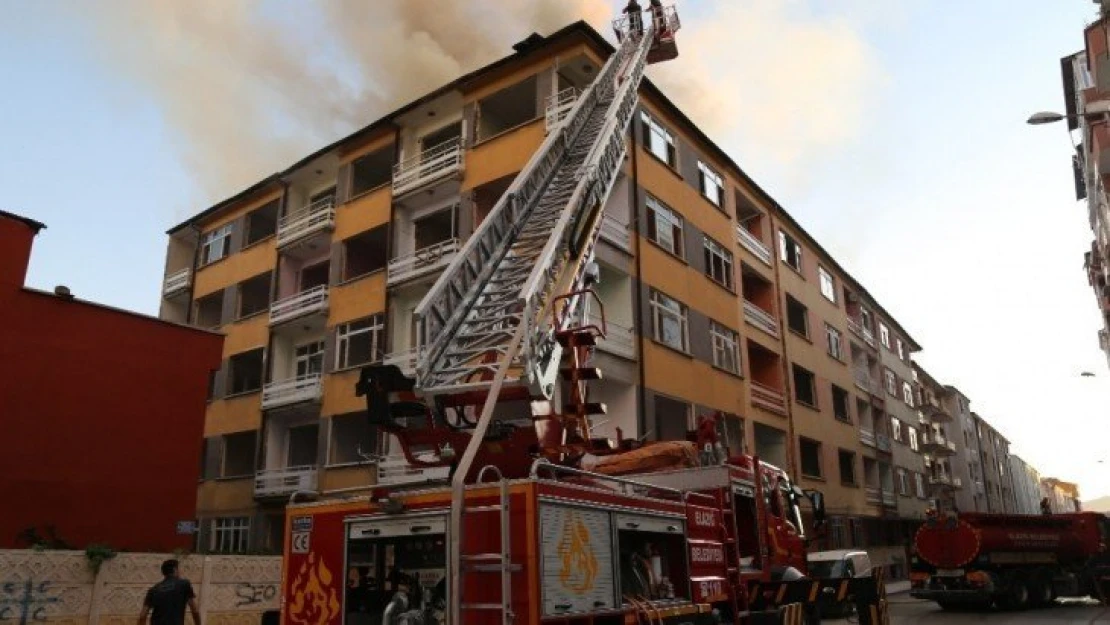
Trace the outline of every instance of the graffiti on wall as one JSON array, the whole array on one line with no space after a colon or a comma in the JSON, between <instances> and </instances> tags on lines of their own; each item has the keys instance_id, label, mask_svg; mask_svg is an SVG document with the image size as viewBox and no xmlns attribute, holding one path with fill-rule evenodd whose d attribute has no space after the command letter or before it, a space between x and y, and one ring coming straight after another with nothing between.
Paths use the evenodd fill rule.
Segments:
<instances>
[{"instance_id":1,"label":"graffiti on wall","mask_svg":"<svg viewBox=\"0 0 1110 625\"><path fill-rule=\"evenodd\" d=\"M26 625L33 622L41 622L47 620L47 607L60 601L59 597L53 590L49 581L34 581L30 579L20 582L6 582L0 585L0 621L18 620L19 625Z\"/></svg>"},{"instance_id":2,"label":"graffiti on wall","mask_svg":"<svg viewBox=\"0 0 1110 625\"><path fill-rule=\"evenodd\" d=\"M256 583L240 583L236 588L235 592L236 598L236 607L243 607L257 604L270 602L276 598L278 592L278 588L277 584Z\"/></svg>"}]
</instances>

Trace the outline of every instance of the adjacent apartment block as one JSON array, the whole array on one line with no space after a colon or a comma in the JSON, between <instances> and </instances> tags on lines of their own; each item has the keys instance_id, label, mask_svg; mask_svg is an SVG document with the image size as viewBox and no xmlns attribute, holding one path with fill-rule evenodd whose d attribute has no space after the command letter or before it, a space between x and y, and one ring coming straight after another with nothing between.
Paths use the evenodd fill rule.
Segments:
<instances>
[{"instance_id":1,"label":"adjacent apartment block","mask_svg":"<svg viewBox=\"0 0 1110 625\"><path fill-rule=\"evenodd\" d=\"M45 546L83 548L91 543L138 551L170 551L191 546L192 537L177 524L196 519L197 458L202 444L209 373L219 368L222 337L215 333L112 308L77 298L63 286L50 293L24 286L33 240L46 227L36 221L0 211L0 361L6 364L0 380L0 413L3 417L4 454L0 455L0 497L5 503L0 519L0 548Z\"/></svg>"},{"instance_id":2,"label":"adjacent apartment block","mask_svg":"<svg viewBox=\"0 0 1110 625\"><path fill-rule=\"evenodd\" d=\"M543 37L534 35L515 45L513 54L457 79L170 229L161 316L226 333L220 370L212 379L205 428L206 443L196 501L202 521L197 547L212 551L278 550L289 497L327 497L433 474L412 475L396 448L369 427L354 388L360 366L381 361L412 371L418 346L413 311L552 128L614 48L584 22ZM729 446L786 468L802 486L823 490L831 513L829 547L867 547L876 563L904 572L907 538L930 501L932 459L949 455L942 430L922 425L910 357L921 348L889 312L649 80L644 82L627 142L629 155L606 206L596 259L607 330L595 357L605 379L591 385L591 400L607 404L598 435L682 439L700 414L725 414L722 435Z\"/></svg>"},{"instance_id":3,"label":"adjacent apartment block","mask_svg":"<svg viewBox=\"0 0 1110 625\"><path fill-rule=\"evenodd\" d=\"M1014 512L1021 514L1039 514L1042 495L1040 474L1035 469L1016 454L1010 454L1010 472L1012 476L1014 491L1015 507Z\"/></svg>"},{"instance_id":4,"label":"adjacent apartment block","mask_svg":"<svg viewBox=\"0 0 1110 625\"><path fill-rule=\"evenodd\" d=\"M1041 496L1048 499L1050 510L1055 513L1071 512L1080 511L1082 507L1078 484L1063 481L1056 478L1047 477L1040 481Z\"/></svg>"}]
</instances>

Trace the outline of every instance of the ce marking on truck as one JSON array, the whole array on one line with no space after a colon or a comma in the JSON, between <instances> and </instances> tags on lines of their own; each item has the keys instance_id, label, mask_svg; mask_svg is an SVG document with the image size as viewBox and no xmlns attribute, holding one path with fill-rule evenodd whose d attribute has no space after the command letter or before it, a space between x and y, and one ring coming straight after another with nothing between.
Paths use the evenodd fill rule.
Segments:
<instances>
[{"instance_id":1,"label":"ce marking on truck","mask_svg":"<svg viewBox=\"0 0 1110 625\"><path fill-rule=\"evenodd\" d=\"M310 550L311 541L310 539L311 533L307 531L301 532L293 532L291 535L291 547L292 553L301 554L307 554Z\"/></svg>"}]
</instances>

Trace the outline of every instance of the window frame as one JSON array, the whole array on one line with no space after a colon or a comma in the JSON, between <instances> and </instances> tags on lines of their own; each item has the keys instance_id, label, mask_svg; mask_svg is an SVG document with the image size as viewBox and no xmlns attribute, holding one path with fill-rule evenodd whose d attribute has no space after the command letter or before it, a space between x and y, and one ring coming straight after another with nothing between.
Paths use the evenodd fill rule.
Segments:
<instances>
[{"instance_id":1,"label":"window frame","mask_svg":"<svg viewBox=\"0 0 1110 625\"><path fill-rule=\"evenodd\" d=\"M780 260L799 273L801 273L804 265L803 256L803 251L799 242L780 228L779 233L779 251ZM788 244L792 244L797 263L796 265L789 261Z\"/></svg>"},{"instance_id":2,"label":"window frame","mask_svg":"<svg viewBox=\"0 0 1110 625\"><path fill-rule=\"evenodd\" d=\"M641 109L640 113L643 130L644 149L672 169L677 169L677 149L674 135L653 116L646 111ZM658 153L657 149L665 151L665 156Z\"/></svg>"},{"instance_id":3,"label":"window frame","mask_svg":"<svg viewBox=\"0 0 1110 625\"><path fill-rule=\"evenodd\" d=\"M806 478L824 480L823 453L823 442L806 437L800 436L798 438L799 470L801 475ZM804 459L803 446L807 443L811 444L815 446L818 474L811 474L806 472Z\"/></svg>"},{"instance_id":4,"label":"window frame","mask_svg":"<svg viewBox=\"0 0 1110 625\"><path fill-rule=\"evenodd\" d=\"M914 408L915 404L912 387L908 381L903 381L902 392L903 400L910 408Z\"/></svg>"},{"instance_id":5,"label":"window frame","mask_svg":"<svg viewBox=\"0 0 1110 625\"><path fill-rule=\"evenodd\" d=\"M880 321L879 325L880 335L880 340L883 346L889 350L891 348L890 337L890 333L889 329L886 324Z\"/></svg>"},{"instance_id":6,"label":"window frame","mask_svg":"<svg viewBox=\"0 0 1110 625\"><path fill-rule=\"evenodd\" d=\"M899 443L904 442L903 435L902 421L896 417L891 416L891 438Z\"/></svg>"},{"instance_id":7,"label":"window frame","mask_svg":"<svg viewBox=\"0 0 1110 625\"><path fill-rule=\"evenodd\" d=\"M816 377L815 373L795 363L791 363L791 378L794 388L794 400L800 404L813 409L819 409L819 401L816 384ZM812 402L803 401L799 396L799 385L797 382L798 371L809 376L809 386Z\"/></svg>"},{"instance_id":8,"label":"window frame","mask_svg":"<svg viewBox=\"0 0 1110 625\"><path fill-rule=\"evenodd\" d=\"M825 322L826 332L826 336L828 347L827 352L829 356L843 363L842 334L840 330Z\"/></svg>"},{"instance_id":9,"label":"window frame","mask_svg":"<svg viewBox=\"0 0 1110 625\"><path fill-rule=\"evenodd\" d=\"M200 250L200 258L199 267L204 267L230 256L230 243L234 225L233 222L222 225L201 235ZM217 241L220 241L221 251L220 256L212 257L212 251Z\"/></svg>"},{"instance_id":10,"label":"window frame","mask_svg":"<svg viewBox=\"0 0 1110 625\"><path fill-rule=\"evenodd\" d=\"M739 333L711 319L709 321L711 344L713 356L713 367L739 375L741 368L739 346ZM726 366L720 362L719 354L730 354L733 367Z\"/></svg>"},{"instance_id":11,"label":"window frame","mask_svg":"<svg viewBox=\"0 0 1110 625\"><path fill-rule=\"evenodd\" d=\"M787 293L786 296L786 318L788 330L805 338L810 339L809 313L808 308L799 300ZM801 309L803 315L804 327L803 331L796 330L791 322L791 315L790 311L792 302Z\"/></svg>"},{"instance_id":12,"label":"window frame","mask_svg":"<svg viewBox=\"0 0 1110 625\"><path fill-rule=\"evenodd\" d=\"M685 235L684 219L679 213L652 195L646 195L645 203L648 213L647 238L662 249L679 258L685 259L684 235ZM667 227L671 241L669 246L662 238L661 233L660 222L664 222Z\"/></svg>"},{"instance_id":13,"label":"window frame","mask_svg":"<svg viewBox=\"0 0 1110 625\"><path fill-rule=\"evenodd\" d=\"M379 362L384 358L384 343L386 338L385 329L385 313L376 313L365 317L355 319L339 324L335 328L336 351L335 360L335 370L342 370ZM370 353L368 361L354 363L350 363L350 342L351 338L363 334L371 334ZM351 330L349 326L363 322L370 323L366 328Z\"/></svg>"},{"instance_id":14,"label":"window frame","mask_svg":"<svg viewBox=\"0 0 1110 625\"><path fill-rule=\"evenodd\" d=\"M653 340L672 349L685 353L689 353L689 309L684 303L656 289L651 289L649 295L649 304L652 314L652 334ZM664 316L673 316L677 317L681 332L681 346L676 346L665 339L662 331L663 325L662 321ZM672 302L680 309L676 311L668 306L668 302Z\"/></svg>"},{"instance_id":15,"label":"window frame","mask_svg":"<svg viewBox=\"0 0 1110 625\"><path fill-rule=\"evenodd\" d=\"M891 369L885 367L884 372L884 385L888 394L897 397L897 377Z\"/></svg>"},{"instance_id":16,"label":"window frame","mask_svg":"<svg viewBox=\"0 0 1110 625\"><path fill-rule=\"evenodd\" d=\"M818 265L818 273L820 290L822 294L830 303L837 304L836 286L835 279L830 272L820 265Z\"/></svg>"},{"instance_id":17,"label":"window frame","mask_svg":"<svg viewBox=\"0 0 1110 625\"><path fill-rule=\"evenodd\" d=\"M703 235L703 251L705 258L705 275L711 280L731 292L735 290L735 264L732 252L707 235ZM722 274L721 279L714 275L714 263L715 259L721 265L720 270Z\"/></svg>"},{"instance_id":18,"label":"window frame","mask_svg":"<svg viewBox=\"0 0 1110 625\"><path fill-rule=\"evenodd\" d=\"M697 162L699 174L699 190L702 196L718 208L723 210L725 207L725 185L723 177L713 167L706 163L700 158ZM716 192L716 198L710 194L714 188Z\"/></svg>"},{"instance_id":19,"label":"window frame","mask_svg":"<svg viewBox=\"0 0 1110 625\"><path fill-rule=\"evenodd\" d=\"M908 438L910 449L916 452L919 451L919 444L918 433L917 429L911 426L907 426Z\"/></svg>"},{"instance_id":20,"label":"window frame","mask_svg":"<svg viewBox=\"0 0 1110 625\"><path fill-rule=\"evenodd\" d=\"M833 413L835 419L843 423L852 423L851 414L852 394L834 383L830 384ZM843 417L837 413L837 390L841 393L845 400L845 413Z\"/></svg>"},{"instance_id":21,"label":"window frame","mask_svg":"<svg viewBox=\"0 0 1110 625\"><path fill-rule=\"evenodd\" d=\"M898 483L899 493L902 496L910 496L909 487L909 479L907 470L901 467L896 467L896 478Z\"/></svg>"},{"instance_id":22,"label":"window frame","mask_svg":"<svg viewBox=\"0 0 1110 625\"><path fill-rule=\"evenodd\" d=\"M250 542L251 520L249 516L238 516L234 517L218 517L211 520L210 552L224 554L244 554L250 549Z\"/></svg>"},{"instance_id":23,"label":"window frame","mask_svg":"<svg viewBox=\"0 0 1110 625\"><path fill-rule=\"evenodd\" d=\"M926 499L927 495L924 482L924 475L918 472L914 472L916 492L919 499Z\"/></svg>"},{"instance_id":24,"label":"window frame","mask_svg":"<svg viewBox=\"0 0 1110 625\"><path fill-rule=\"evenodd\" d=\"M906 359L906 352L905 345L901 338L895 337L896 349L899 359L905 361Z\"/></svg>"},{"instance_id":25,"label":"window frame","mask_svg":"<svg viewBox=\"0 0 1110 625\"><path fill-rule=\"evenodd\" d=\"M845 449L838 449L838 471L840 479L841 485L858 486L859 484L856 468L856 452ZM846 454L848 456L851 472L851 481L845 481L843 473L844 465L844 458Z\"/></svg>"}]
</instances>

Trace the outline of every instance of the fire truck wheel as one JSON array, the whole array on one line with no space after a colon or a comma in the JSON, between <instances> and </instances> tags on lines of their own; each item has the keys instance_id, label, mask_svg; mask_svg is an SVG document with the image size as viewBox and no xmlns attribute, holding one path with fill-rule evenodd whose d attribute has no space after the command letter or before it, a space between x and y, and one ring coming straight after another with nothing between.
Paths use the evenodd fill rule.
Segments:
<instances>
[{"instance_id":1,"label":"fire truck wheel","mask_svg":"<svg viewBox=\"0 0 1110 625\"><path fill-rule=\"evenodd\" d=\"M1046 607L1053 604L1055 600L1055 591L1050 574L1041 574L1029 582L1030 602L1033 607Z\"/></svg>"},{"instance_id":2,"label":"fire truck wheel","mask_svg":"<svg viewBox=\"0 0 1110 625\"><path fill-rule=\"evenodd\" d=\"M1029 584L1023 577L1015 576L1010 579L1007 588L1003 596L999 598L998 604L1001 609L1012 611L1023 610L1029 607L1031 593Z\"/></svg>"}]
</instances>

